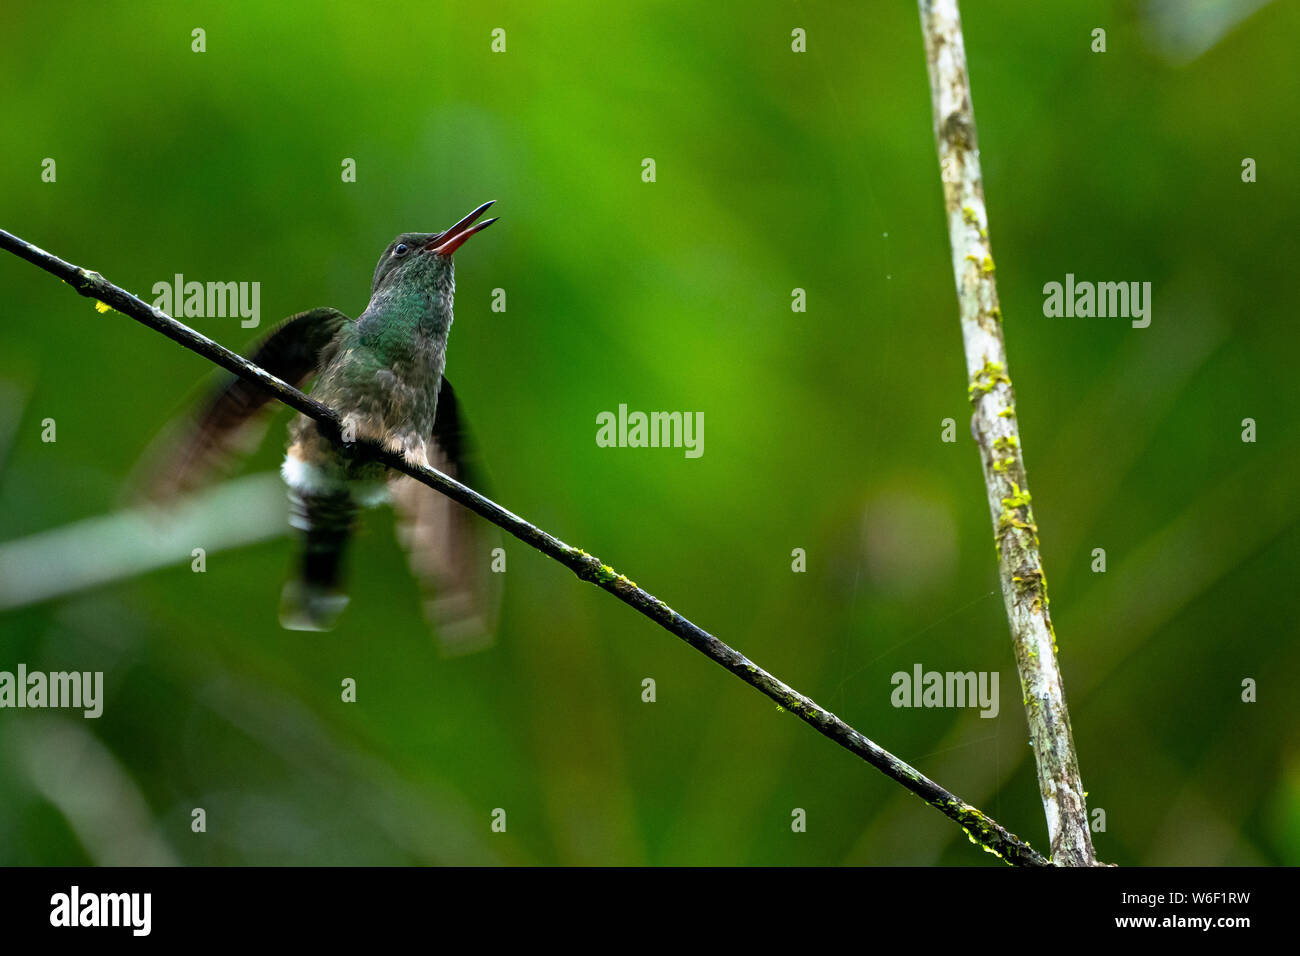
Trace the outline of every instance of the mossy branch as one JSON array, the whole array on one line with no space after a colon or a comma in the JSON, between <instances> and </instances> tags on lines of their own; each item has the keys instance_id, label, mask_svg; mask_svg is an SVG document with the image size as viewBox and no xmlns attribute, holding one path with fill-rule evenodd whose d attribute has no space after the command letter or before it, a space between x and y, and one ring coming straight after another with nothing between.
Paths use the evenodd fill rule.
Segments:
<instances>
[{"instance_id":1,"label":"mossy branch","mask_svg":"<svg viewBox=\"0 0 1300 956\"><path fill-rule=\"evenodd\" d=\"M1004 596L1023 694L1054 861L1057 865L1095 866L1085 801L1057 657L1057 650L1015 411L1014 395L1006 356L963 39L957 0L918 0L932 96L933 115L968 374L968 393L974 408L972 431L979 443Z\"/></svg>"},{"instance_id":2,"label":"mossy branch","mask_svg":"<svg viewBox=\"0 0 1300 956\"><path fill-rule=\"evenodd\" d=\"M960 825L973 842L1015 866L1045 866L1051 863L1024 841L878 745L809 698L801 694L597 558L556 538L468 487L433 469L416 465L377 444L358 441L349 448L355 454L365 454L451 498L615 597L678 637L841 746L860 757ZM103 312L112 309L159 332L236 375L259 385L284 403L316 421L323 432L336 441L342 440L338 413L93 272L67 262L1 229L0 246L72 285L82 295L97 300Z\"/></svg>"}]
</instances>

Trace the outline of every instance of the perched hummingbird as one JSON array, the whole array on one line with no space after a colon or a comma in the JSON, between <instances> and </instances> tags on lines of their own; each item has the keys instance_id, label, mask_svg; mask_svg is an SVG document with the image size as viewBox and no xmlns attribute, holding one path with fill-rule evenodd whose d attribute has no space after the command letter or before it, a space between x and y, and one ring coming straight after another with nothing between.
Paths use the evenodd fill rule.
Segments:
<instances>
[{"instance_id":1,"label":"perched hummingbird","mask_svg":"<svg viewBox=\"0 0 1300 956\"><path fill-rule=\"evenodd\" d=\"M345 436L375 441L417 463L469 481L470 456L456 395L444 376L448 336L453 320L454 275L453 254L472 236L498 220L477 221L493 203L488 201L444 232L400 234L385 250L374 270L369 304L355 321L334 308L318 308L290 317L259 342L248 358L292 385L316 378L311 395L340 414ZM316 421L300 414L289 424L290 443L281 469L291 497L290 523L298 530L302 548L298 572L284 587L280 617L283 627L298 630L329 630L348 601L343 584L343 555L359 509L391 500L399 514L399 538L408 550L410 566L427 593L426 612L445 646L462 649L490 635L493 598L487 563L488 528L464 508L431 489L365 458L348 456L318 430ZM167 499L198 484L234 452L255 444L264 432L269 395L246 380L231 377L207 399L196 418L164 435L163 460L151 467L150 497Z\"/></svg>"}]
</instances>

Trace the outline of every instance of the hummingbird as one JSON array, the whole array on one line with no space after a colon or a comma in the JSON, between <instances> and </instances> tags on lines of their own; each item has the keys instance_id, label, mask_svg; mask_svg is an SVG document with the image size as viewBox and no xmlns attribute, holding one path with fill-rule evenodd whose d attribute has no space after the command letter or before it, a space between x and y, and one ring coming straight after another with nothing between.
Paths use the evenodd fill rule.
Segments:
<instances>
[{"instance_id":1,"label":"hummingbird","mask_svg":"<svg viewBox=\"0 0 1300 956\"><path fill-rule=\"evenodd\" d=\"M433 467L462 481L473 480L473 456L455 391L444 375L455 288L453 254L473 236L498 220L478 220L494 202L490 200L441 233L403 233L390 242L375 266L368 305L355 320L334 308L317 308L289 317L253 347L248 359L297 387L314 378L310 394L339 414L345 440L371 439L413 463ZM492 592L488 570L488 527L462 506L414 480L347 451L321 433L313 419L299 413L291 422L281 473L289 489L290 519L301 547L297 568L281 593L280 623L289 630L330 630L348 602L344 581L344 555L360 510L391 501L399 516L398 537L407 550L411 570L425 592L425 611L445 647L462 651L491 638ZM271 396L248 381L232 376L214 390L193 417L163 433L146 488L149 498L165 501L198 485L238 453L256 447L265 431Z\"/></svg>"}]
</instances>

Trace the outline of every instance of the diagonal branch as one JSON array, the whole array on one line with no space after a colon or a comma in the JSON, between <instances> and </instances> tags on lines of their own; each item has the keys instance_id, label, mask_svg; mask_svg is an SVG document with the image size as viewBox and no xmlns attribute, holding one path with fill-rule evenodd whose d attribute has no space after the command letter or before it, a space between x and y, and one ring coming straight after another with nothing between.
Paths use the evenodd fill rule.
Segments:
<instances>
[{"instance_id":1,"label":"diagonal branch","mask_svg":"<svg viewBox=\"0 0 1300 956\"><path fill-rule=\"evenodd\" d=\"M934 120L969 382L968 394L975 408L971 428L978 442L992 518L1002 586L1024 699L1054 861L1059 865L1092 866L1095 862L1082 786L1067 709L1029 493L1002 330L963 37L956 0L918 0L931 87Z\"/></svg>"},{"instance_id":2,"label":"diagonal branch","mask_svg":"<svg viewBox=\"0 0 1300 956\"><path fill-rule=\"evenodd\" d=\"M413 464L376 443L356 442L351 448L446 495L574 572L580 578L602 588L681 639L832 740L875 767L960 825L972 841L1015 866L1047 866L1049 861L1002 826L882 748L830 712L763 669L595 557L565 543L441 472ZM1 229L0 246L72 285L79 292L159 332L236 375L260 385L284 403L315 420L323 433L338 442L342 437L337 413L233 352L179 322L95 273L67 262Z\"/></svg>"}]
</instances>

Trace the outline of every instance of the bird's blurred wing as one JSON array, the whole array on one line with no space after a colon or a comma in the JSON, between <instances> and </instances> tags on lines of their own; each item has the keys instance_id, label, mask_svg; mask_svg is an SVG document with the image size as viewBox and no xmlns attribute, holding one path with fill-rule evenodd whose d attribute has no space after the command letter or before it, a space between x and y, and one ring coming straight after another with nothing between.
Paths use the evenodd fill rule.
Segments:
<instances>
[{"instance_id":1,"label":"bird's blurred wing","mask_svg":"<svg viewBox=\"0 0 1300 956\"><path fill-rule=\"evenodd\" d=\"M199 407L196 414L188 414L169 424L152 444L130 485L135 496L164 502L202 485L216 473L229 468L234 460L257 447L265 433L272 395L252 383L236 376L227 376ZM333 354L338 332L350 319L336 309L318 308L289 317L263 338L249 355L249 360L290 384L300 385L328 362Z\"/></svg>"},{"instance_id":2,"label":"bird's blurred wing","mask_svg":"<svg viewBox=\"0 0 1300 956\"><path fill-rule=\"evenodd\" d=\"M398 519L398 538L408 553L409 565L423 592L425 613L445 654L465 654L490 646L494 639L500 599L500 575L493 572L493 562L502 558L492 553L501 540L494 526L444 495L402 474L391 479L392 496ZM432 440L427 447L428 465L477 490L481 490L475 458L454 391L444 377L441 386Z\"/></svg>"}]
</instances>

